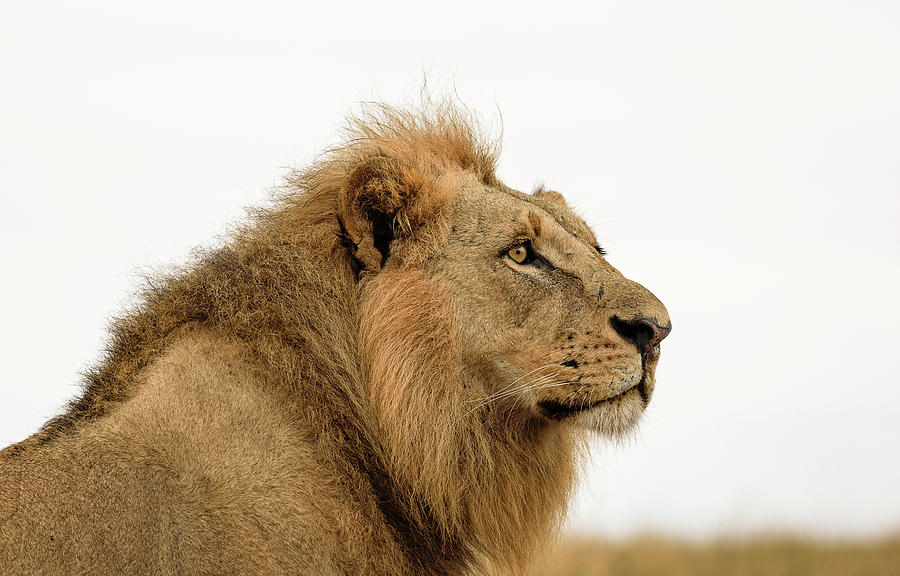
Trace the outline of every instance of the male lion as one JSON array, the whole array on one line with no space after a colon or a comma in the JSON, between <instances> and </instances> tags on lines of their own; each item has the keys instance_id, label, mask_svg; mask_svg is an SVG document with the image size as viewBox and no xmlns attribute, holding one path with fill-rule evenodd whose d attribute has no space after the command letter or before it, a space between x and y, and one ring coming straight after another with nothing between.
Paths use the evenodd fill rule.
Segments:
<instances>
[{"instance_id":1,"label":"male lion","mask_svg":"<svg viewBox=\"0 0 900 576\"><path fill-rule=\"evenodd\" d=\"M608 263L590 230L556 192L520 193L496 178L493 148L479 142L473 124L450 106L424 113L379 107L352 123L351 138L312 167L291 177L271 208L260 211L221 248L207 251L190 267L152 284L137 309L114 324L108 354L88 375L84 394L33 436L0 452L0 571L4 574L478 574L492 568L519 574L558 525L572 487L574 447L587 430L616 437L635 427L652 394L660 342L671 329L666 309L648 290L626 279Z\"/></svg>"}]
</instances>

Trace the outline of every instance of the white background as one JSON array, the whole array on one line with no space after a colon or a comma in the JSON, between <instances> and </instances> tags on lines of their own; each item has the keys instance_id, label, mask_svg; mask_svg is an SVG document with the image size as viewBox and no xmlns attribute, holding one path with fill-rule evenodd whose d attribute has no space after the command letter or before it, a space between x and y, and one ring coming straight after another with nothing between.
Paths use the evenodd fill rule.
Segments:
<instances>
[{"instance_id":1,"label":"white background","mask_svg":"<svg viewBox=\"0 0 900 576\"><path fill-rule=\"evenodd\" d=\"M214 244L246 206L261 204L289 166L302 166L336 138L344 117L359 101L416 102L424 76L435 94L456 93L496 128L502 113L505 144L499 174L510 185L527 190L540 181L564 193L595 228L613 264L654 291L668 305L675 329L664 345L656 397L635 440L621 446L597 445L573 510L571 528L618 536L646 530L698 537L772 530L812 532L823 536L866 536L900 528L900 384L895 367L900 341L900 4L893 2L607 2L570 4L558 1L535 7L474 2L353 5L339 2L230 5L181 3L5 2L0 12L0 446L24 439L77 392L78 374L100 355L108 319L123 308L140 285L140 271L188 260L191 247Z\"/></svg>"}]
</instances>

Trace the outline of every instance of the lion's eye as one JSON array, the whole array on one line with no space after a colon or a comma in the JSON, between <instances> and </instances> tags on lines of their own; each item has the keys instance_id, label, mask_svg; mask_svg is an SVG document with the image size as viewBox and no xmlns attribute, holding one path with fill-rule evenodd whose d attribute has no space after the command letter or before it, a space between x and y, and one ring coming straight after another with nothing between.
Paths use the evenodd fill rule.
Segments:
<instances>
[{"instance_id":1,"label":"lion's eye","mask_svg":"<svg viewBox=\"0 0 900 576\"><path fill-rule=\"evenodd\" d=\"M526 264L534 260L535 256L534 253L529 244L523 243L512 247L507 251L507 255L515 262L519 264Z\"/></svg>"}]
</instances>

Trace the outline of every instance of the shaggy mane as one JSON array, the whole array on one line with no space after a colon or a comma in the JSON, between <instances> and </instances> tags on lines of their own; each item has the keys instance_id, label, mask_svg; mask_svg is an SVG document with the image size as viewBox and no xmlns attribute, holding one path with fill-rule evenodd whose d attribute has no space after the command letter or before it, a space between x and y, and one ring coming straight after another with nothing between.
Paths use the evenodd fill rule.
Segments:
<instances>
[{"instance_id":1,"label":"shaggy mane","mask_svg":"<svg viewBox=\"0 0 900 576\"><path fill-rule=\"evenodd\" d=\"M558 429L494 429L476 416L463 414L464 403L447 380L461 371L449 329L450 316L423 278L405 273L360 276L358 231L339 217L348 207L344 192L360 178L379 174L378 186L367 190L383 204L397 203L413 181L416 190L438 186L441 175L451 170L469 171L487 185L500 185L495 175L498 146L481 139L477 124L455 106L439 105L418 113L372 104L350 121L345 142L325 153L311 168L291 174L268 208L257 210L221 247L198 253L193 263L166 276L150 279L135 310L112 323L110 343L101 361L85 375L84 393L18 449L51 442L110 412L134 393L141 373L180 334L199 326L246 342L269 377L274 393L296 406L297 419L307 429L316 431L315 445L348 480L366 488L387 524L412 560L412 573L458 574L485 557L519 572L563 514L573 477L571 438ZM387 225L399 235L420 220L440 218L441 208L432 206L417 213L395 212ZM360 196L350 208L364 212L373 208L371 196Z\"/></svg>"},{"instance_id":2,"label":"shaggy mane","mask_svg":"<svg viewBox=\"0 0 900 576\"><path fill-rule=\"evenodd\" d=\"M134 376L164 350L169 337L185 325L195 323L225 331L247 341L280 372L291 375L301 356L329 350L318 341L331 339L333 333L319 331L331 321L342 320L343 327L356 331L350 314L338 314L318 296L335 296L353 314L356 297L352 258L348 255L338 220L339 194L357 165L372 157L389 156L416 167L434 179L451 167L474 172L485 182L494 182L498 145L484 143L474 120L455 106L444 104L420 113L374 103L365 105L362 114L350 118L344 133L344 143L325 152L311 167L289 174L286 184L275 191L273 207L250 210L250 223L240 226L223 248L197 251L194 262L169 274L148 278L133 310L112 322L110 340L99 363L86 373L81 396L71 402L64 413L46 423L39 433L41 443L72 431L79 423L102 416L116 403L129 398ZM313 311L329 311L324 317L316 318ZM335 365L350 358L334 358Z\"/></svg>"}]
</instances>

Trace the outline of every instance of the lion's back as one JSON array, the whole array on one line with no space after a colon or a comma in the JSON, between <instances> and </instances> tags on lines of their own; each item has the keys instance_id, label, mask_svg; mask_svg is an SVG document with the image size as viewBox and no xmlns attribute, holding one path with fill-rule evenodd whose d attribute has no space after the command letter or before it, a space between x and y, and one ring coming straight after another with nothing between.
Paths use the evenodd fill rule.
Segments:
<instances>
[{"instance_id":1,"label":"lion's back","mask_svg":"<svg viewBox=\"0 0 900 576\"><path fill-rule=\"evenodd\" d=\"M314 444L287 415L287 407L271 392L241 344L191 329L182 336L143 373L135 395L98 420L85 424L75 433L39 446L26 441L20 450L6 450L0 460L0 573L76 573L80 571L179 573L338 573L341 541L335 517L351 498L317 454Z\"/></svg>"}]
</instances>

